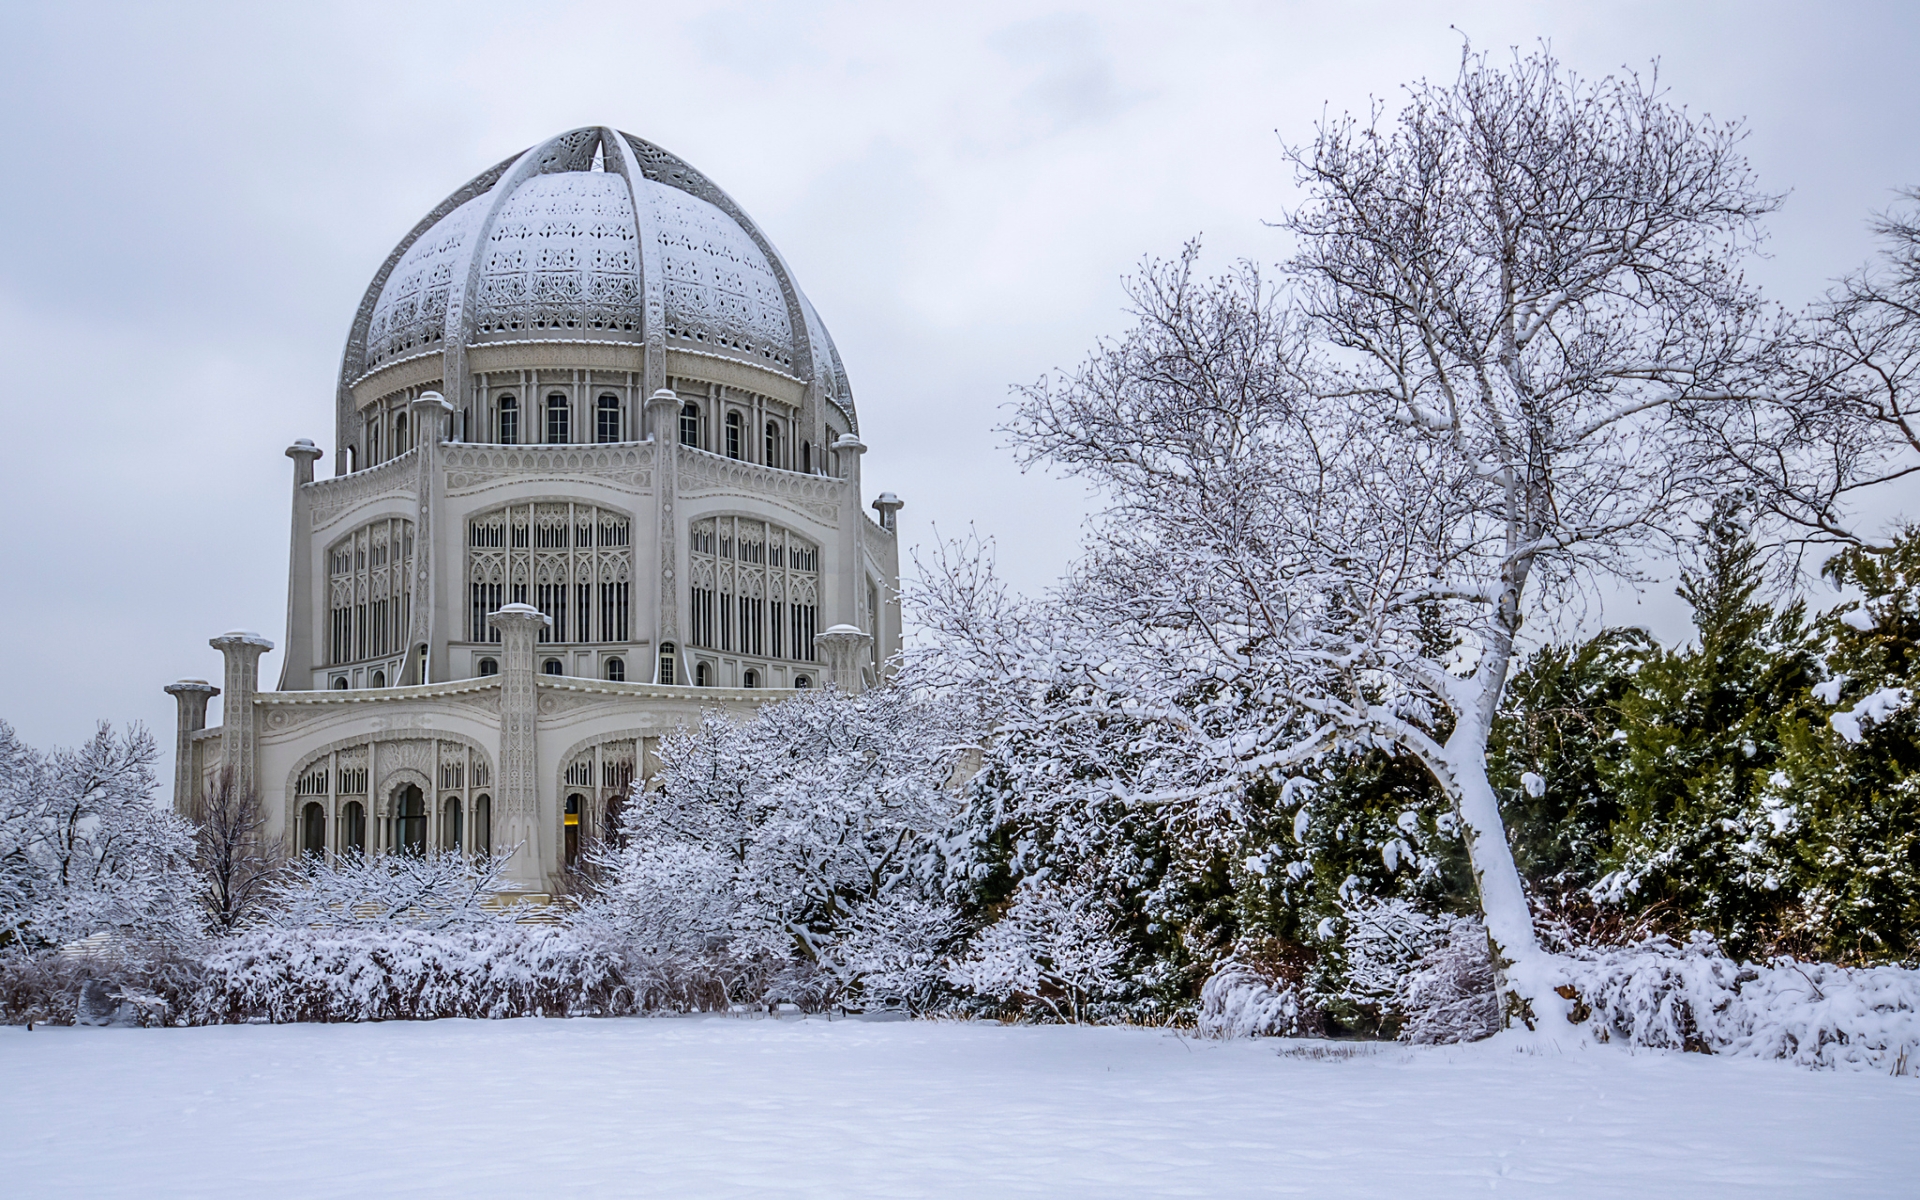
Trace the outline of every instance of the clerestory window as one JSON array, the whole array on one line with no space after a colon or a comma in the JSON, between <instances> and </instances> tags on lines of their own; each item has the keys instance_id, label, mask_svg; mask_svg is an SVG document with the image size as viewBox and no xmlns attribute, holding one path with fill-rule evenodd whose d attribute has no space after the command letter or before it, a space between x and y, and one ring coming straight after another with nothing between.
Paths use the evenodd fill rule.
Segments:
<instances>
[{"instance_id":1,"label":"clerestory window","mask_svg":"<svg viewBox=\"0 0 1920 1200\"><path fill-rule=\"evenodd\" d=\"M695 447L699 446L699 408L690 402L681 408L679 420L679 434L681 444Z\"/></svg>"},{"instance_id":2,"label":"clerestory window","mask_svg":"<svg viewBox=\"0 0 1920 1200\"><path fill-rule=\"evenodd\" d=\"M618 397L612 394L601 394L597 400L596 441L602 444L616 443L621 441L621 422L620 403Z\"/></svg>"},{"instance_id":3,"label":"clerestory window","mask_svg":"<svg viewBox=\"0 0 1920 1200\"><path fill-rule=\"evenodd\" d=\"M517 444L519 439L519 414L516 396L510 395L502 395L498 402L498 443L508 445Z\"/></svg>"},{"instance_id":4,"label":"clerestory window","mask_svg":"<svg viewBox=\"0 0 1920 1200\"><path fill-rule=\"evenodd\" d=\"M739 412L727 413L725 421L725 452L727 457L738 460L742 457L742 422Z\"/></svg>"},{"instance_id":5,"label":"clerestory window","mask_svg":"<svg viewBox=\"0 0 1920 1200\"><path fill-rule=\"evenodd\" d=\"M570 408L566 395L554 393L547 396L546 409L546 443L551 444L566 444L570 442Z\"/></svg>"}]
</instances>

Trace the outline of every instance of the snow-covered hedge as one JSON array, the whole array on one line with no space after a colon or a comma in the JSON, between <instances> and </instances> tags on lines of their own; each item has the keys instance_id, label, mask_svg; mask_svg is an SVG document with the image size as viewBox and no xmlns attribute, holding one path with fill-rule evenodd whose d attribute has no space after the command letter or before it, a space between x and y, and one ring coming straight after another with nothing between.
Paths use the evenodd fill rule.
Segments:
<instances>
[{"instance_id":1,"label":"snow-covered hedge","mask_svg":"<svg viewBox=\"0 0 1920 1200\"><path fill-rule=\"evenodd\" d=\"M1588 951L1563 959L1576 1018L1590 1028L1597 1040L1738 1056L1787 1060L1804 1067L1878 1070L1901 1074L1920 1073L1920 971L1893 967L1852 968L1780 958L1765 964L1735 963L1705 934L1697 934L1685 947L1659 937L1629 948Z\"/></svg>"},{"instance_id":2,"label":"snow-covered hedge","mask_svg":"<svg viewBox=\"0 0 1920 1200\"><path fill-rule=\"evenodd\" d=\"M1272 1036L1296 1036L1308 1031L1302 1026L1308 1014L1295 988L1231 957L1221 963L1203 985L1197 1017L1197 1031L1203 1036L1221 1038Z\"/></svg>"},{"instance_id":3,"label":"snow-covered hedge","mask_svg":"<svg viewBox=\"0 0 1920 1200\"><path fill-rule=\"evenodd\" d=\"M386 930L381 932L261 930L221 943L202 960L203 976L182 1017L194 1025L264 1018L273 1022L326 1022L455 1017L488 1018L535 1015L587 1015L626 1011L633 1003L612 955L565 929L513 926L451 931Z\"/></svg>"}]
</instances>

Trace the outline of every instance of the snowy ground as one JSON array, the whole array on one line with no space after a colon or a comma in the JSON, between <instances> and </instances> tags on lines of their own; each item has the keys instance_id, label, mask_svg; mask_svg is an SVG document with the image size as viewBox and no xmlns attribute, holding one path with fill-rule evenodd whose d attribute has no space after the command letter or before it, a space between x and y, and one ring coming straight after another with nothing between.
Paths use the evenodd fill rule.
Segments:
<instances>
[{"instance_id":1,"label":"snowy ground","mask_svg":"<svg viewBox=\"0 0 1920 1200\"><path fill-rule=\"evenodd\" d=\"M1147 1030L713 1018L203 1028L190 1030L0 1029L0 1191L11 1197L587 1196L1451 1196L1458 1195L1830 1197L1920 1195L1920 1080L1813 1073L1776 1064L1596 1049L1545 1058L1494 1046L1412 1050L1391 1045L1328 1060L1328 1043L1207 1043Z\"/></svg>"}]
</instances>

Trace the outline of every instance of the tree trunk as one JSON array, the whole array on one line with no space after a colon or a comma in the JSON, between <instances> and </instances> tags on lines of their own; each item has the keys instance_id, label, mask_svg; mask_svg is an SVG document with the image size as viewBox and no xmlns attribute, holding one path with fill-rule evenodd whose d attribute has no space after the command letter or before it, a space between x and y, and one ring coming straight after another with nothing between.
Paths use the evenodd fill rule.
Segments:
<instances>
[{"instance_id":1,"label":"tree trunk","mask_svg":"<svg viewBox=\"0 0 1920 1200\"><path fill-rule=\"evenodd\" d=\"M1530 909L1507 836L1497 797L1485 768L1489 726L1477 713L1465 713L1444 747L1452 778L1449 783L1462 822L1491 951L1496 988L1507 1025L1520 1021L1529 1029L1556 1031L1567 1026L1565 1003L1553 993L1553 964L1535 936Z\"/></svg>"}]
</instances>

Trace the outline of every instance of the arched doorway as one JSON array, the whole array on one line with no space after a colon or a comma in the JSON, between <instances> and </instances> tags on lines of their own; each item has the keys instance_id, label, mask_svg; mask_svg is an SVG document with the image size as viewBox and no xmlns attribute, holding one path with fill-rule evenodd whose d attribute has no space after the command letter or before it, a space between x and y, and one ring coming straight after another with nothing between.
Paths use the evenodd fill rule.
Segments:
<instances>
[{"instance_id":1,"label":"arched doorway","mask_svg":"<svg viewBox=\"0 0 1920 1200\"><path fill-rule=\"evenodd\" d=\"M421 790L415 784L405 784L395 791L393 799L394 846L395 852L424 856L427 846L427 818L425 802Z\"/></svg>"},{"instance_id":2,"label":"arched doorway","mask_svg":"<svg viewBox=\"0 0 1920 1200\"><path fill-rule=\"evenodd\" d=\"M462 810L460 798L456 796L448 796L443 806L441 841L441 850L449 852L459 852L462 847Z\"/></svg>"},{"instance_id":3,"label":"arched doorway","mask_svg":"<svg viewBox=\"0 0 1920 1200\"><path fill-rule=\"evenodd\" d=\"M302 810L300 845L303 856L318 857L324 855L326 847L326 817L324 807L318 802L308 802Z\"/></svg>"},{"instance_id":4,"label":"arched doorway","mask_svg":"<svg viewBox=\"0 0 1920 1200\"><path fill-rule=\"evenodd\" d=\"M564 821L565 853L564 864L570 868L576 865L579 856L581 840L581 823L583 815L584 799L580 793L572 793L567 796L565 804Z\"/></svg>"},{"instance_id":5,"label":"arched doorway","mask_svg":"<svg viewBox=\"0 0 1920 1200\"><path fill-rule=\"evenodd\" d=\"M343 854L364 854L366 847L366 814L364 805L358 801L350 801L344 805L341 816L340 849Z\"/></svg>"}]
</instances>

